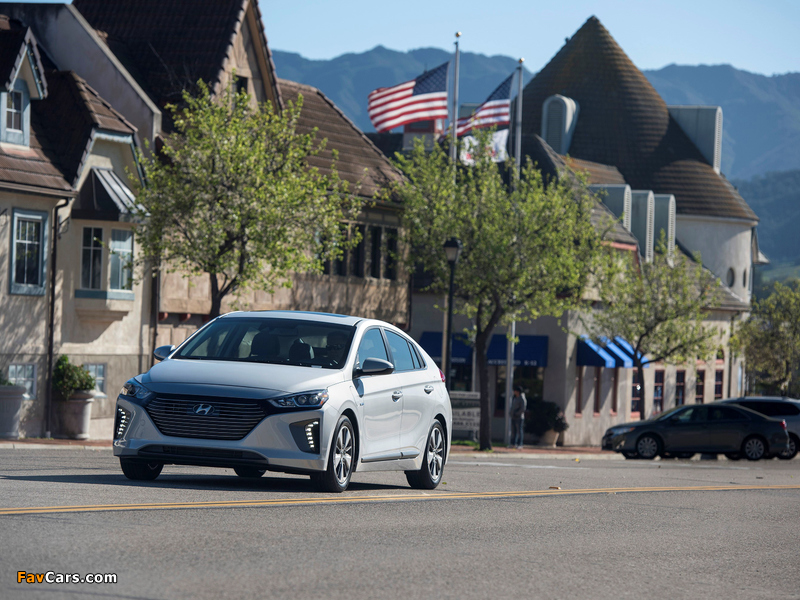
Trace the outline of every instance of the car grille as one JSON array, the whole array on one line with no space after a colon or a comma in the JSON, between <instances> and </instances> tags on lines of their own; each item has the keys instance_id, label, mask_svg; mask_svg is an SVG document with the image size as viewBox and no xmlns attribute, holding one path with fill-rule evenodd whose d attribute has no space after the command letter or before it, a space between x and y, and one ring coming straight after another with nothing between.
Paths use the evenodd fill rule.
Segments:
<instances>
[{"instance_id":1,"label":"car grille","mask_svg":"<svg viewBox=\"0 0 800 600\"><path fill-rule=\"evenodd\" d=\"M254 401L234 401L202 398L194 399L175 399L158 397L145 408L161 433L165 435L177 437L222 440L241 440L267 415L259 403Z\"/></svg>"}]
</instances>

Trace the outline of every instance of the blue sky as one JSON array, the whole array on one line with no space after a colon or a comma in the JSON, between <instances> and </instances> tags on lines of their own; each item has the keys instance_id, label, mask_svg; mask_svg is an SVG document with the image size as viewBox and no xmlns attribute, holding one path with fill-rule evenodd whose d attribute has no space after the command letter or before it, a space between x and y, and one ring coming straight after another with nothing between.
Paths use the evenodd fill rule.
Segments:
<instances>
[{"instance_id":1,"label":"blue sky","mask_svg":"<svg viewBox=\"0 0 800 600\"><path fill-rule=\"evenodd\" d=\"M278 3L267 0L259 0L270 48L300 53L305 58L324 59L350 52L362 52L378 45L401 51L422 47L453 48L454 31L462 31L461 50L491 55L499 54L526 58L526 67L535 72L545 65L571 35L592 15L596 15L640 69L656 69L671 64L730 64L737 68L768 75L800 71L800 0L607 0L599 1L581 0L561 1L504 0L492 2L481 0L442 1L434 0L404 0L400 3L369 0L304 0Z\"/></svg>"}]
</instances>

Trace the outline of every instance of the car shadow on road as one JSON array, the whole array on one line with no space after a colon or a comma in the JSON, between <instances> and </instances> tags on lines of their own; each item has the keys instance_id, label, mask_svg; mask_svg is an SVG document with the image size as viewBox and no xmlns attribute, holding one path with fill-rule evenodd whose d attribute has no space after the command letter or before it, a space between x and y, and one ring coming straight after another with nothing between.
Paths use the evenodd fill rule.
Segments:
<instances>
[{"instance_id":1,"label":"car shadow on road","mask_svg":"<svg viewBox=\"0 0 800 600\"><path fill-rule=\"evenodd\" d=\"M131 481L121 474L87 474L58 475L54 474L28 475L1 475L0 480L16 481L47 482L62 484L74 483L79 484L119 486L124 487L199 490L270 492L317 492L308 477L298 476L272 476L266 475L257 479L246 479L231 475L163 474L155 481ZM351 481L347 491L378 491L408 489L403 485L390 485Z\"/></svg>"}]
</instances>

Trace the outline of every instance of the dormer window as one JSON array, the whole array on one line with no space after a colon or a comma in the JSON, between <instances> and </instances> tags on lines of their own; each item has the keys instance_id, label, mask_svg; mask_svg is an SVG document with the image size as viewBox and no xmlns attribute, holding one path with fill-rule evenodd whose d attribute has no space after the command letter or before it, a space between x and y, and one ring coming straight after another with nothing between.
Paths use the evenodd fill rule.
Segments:
<instances>
[{"instance_id":1,"label":"dormer window","mask_svg":"<svg viewBox=\"0 0 800 600\"><path fill-rule=\"evenodd\" d=\"M27 83L19 77L10 90L2 93L3 97L0 102L5 114L0 121L0 141L13 144L29 146L30 100Z\"/></svg>"}]
</instances>

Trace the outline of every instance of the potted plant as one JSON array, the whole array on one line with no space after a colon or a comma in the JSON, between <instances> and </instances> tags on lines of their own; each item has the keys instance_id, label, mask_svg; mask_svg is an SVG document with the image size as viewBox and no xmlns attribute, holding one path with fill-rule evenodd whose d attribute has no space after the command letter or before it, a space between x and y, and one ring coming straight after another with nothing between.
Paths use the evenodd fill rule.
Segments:
<instances>
[{"instance_id":1,"label":"potted plant","mask_svg":"<svg viewBox=\"0 0 800 600\"><path fill-rule=\"evenodd\" d=\"M22 402L25 398L26 388L12 383L6 378L4 374L0 373L0 438L4 438L19 439L19 427Z\"/></svg>"},{"instance_id":2,"label":"potted plant","mask_svg":"<svg viewBox=\"0 0 800 600\"><path fill-rule=\"evenodd\" d=\"M565 419L563 411L556 403L542 400L533 400L529 405L530 418L526 418L527 430L539 437L539 445L555 446L561 432L565 431L569 426Z\"/></svg>"},{"instance_id":3,"label":"potted plant","mask_svg":"<svg viewBox=\"0 0 800 600\"><path fill-rule=\"evenodd\" d=\"M53 388L61 395L61 401L57 403L57 413L59 417L61 434L69 438L83 440L88 439L91 414L91 405L94 400L93 389L96 381L84 367L71 363L66 355L61 355L56 362L53 374Z\"/></svg>"}]
</instances>

